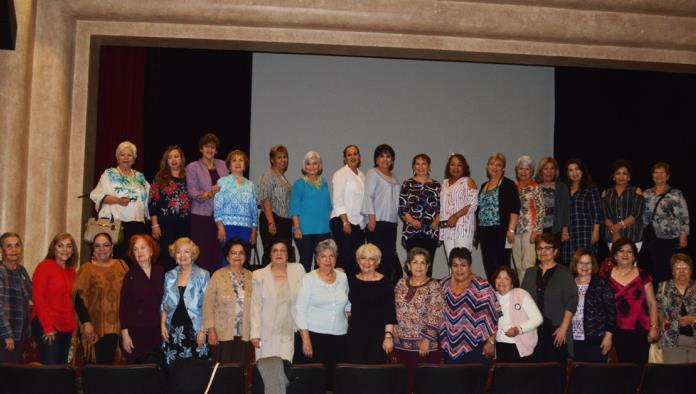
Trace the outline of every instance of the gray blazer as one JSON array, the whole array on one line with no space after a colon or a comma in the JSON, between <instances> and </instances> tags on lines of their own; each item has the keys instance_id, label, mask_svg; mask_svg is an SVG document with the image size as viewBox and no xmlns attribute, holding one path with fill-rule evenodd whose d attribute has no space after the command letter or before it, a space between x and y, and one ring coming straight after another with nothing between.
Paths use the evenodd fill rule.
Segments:
<instances>
[{"instance_id":1,"label":"gray blazer","mask_svg":"<svg viewBox=\"0 0 696 394\"><path fill-rule=\"evenodd\" d=\"M569 190L566 184L557 180L555 183L555 201L552 233L557 234L561 232L564 226L569 226L570 221L569 204Z\"/></svg>"}]
</instances>

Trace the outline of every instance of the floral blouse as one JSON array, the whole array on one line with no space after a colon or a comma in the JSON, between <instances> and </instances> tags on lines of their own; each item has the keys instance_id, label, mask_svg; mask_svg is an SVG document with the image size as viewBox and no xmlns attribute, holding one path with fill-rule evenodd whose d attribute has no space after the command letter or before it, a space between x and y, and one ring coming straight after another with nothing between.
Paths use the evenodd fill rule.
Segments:
<instances>
[{"instance_id":1,"label":"floral blouse","mask_svg":"<svg viewBox=\"0 0 696 394\"><path fill-rule=\"evenodd\" d=\"M690 317L696 315L696 281L691 279L683 297L679 292L675 285L673 280L660 283L656 291L656 295L659 313L667 319L668 327L663 333L661 340L664 346L669 347L676 347L678 337L680 332L679 319L682 315L682 303L687 313ZM696 331L696 325L690 326Z\"/></svg>"},{"instance_id":2,"label":"floral blouse","mask_svg":"<svg viewBox=\"0 0 696 394\"><path fill-rule=\"evenodd\" d=\"M533 231L537 233L543 232L544 220L544 214L545 216L543 195L538 184L531 180L527 185L523 186L517 183L519 197L521 201L519 218L516 227L516 233L520 234Z\"/></svg>"},{"instance_id":3,"label":"floral blouse","mask_svg":"<svg viewBox=\"0 0 696 394\"><path fill-rule=\"evenodd\" d=\"M441 287L437 281L432 279L422 285L415 287L408 284L408 278L401 278L395 288L395 296L396 312L398 324L399 342L394 345L398 349L408 351L419 351L418 342L424 338L430 340L430 350L436 350L438 346L439 331L444 317L444 301Z\"/></svg>"},{"instance_id":4,"label":"floral blouse","mask_svg":"<svg viewBox=\"0 0 696 394\"><path fill-rule=\"evenodd\" d=\"M402 242L420 234L424 234L427 238L438 240L438 231L431 226L435 218L440 212L440 195L441 185L438 181L434 180L428 183L422 183L411 178L403 182L399 196L399 216L403 218L406 214L410 214L412 218L421 223L421 228L417 229L409 223L404 221L404 228L402 234Z\"/></svg>"},{"instance_id":5,"label":"floral blouse","mask_svg":"<svg viewBox=\"0 0 696 394\"><path fill-rule=\"evenodd\" d=\"M664 197L657 207L657 212L652 222L657 237L661 239L669 239L679 237L682 232L689 234L689 216L687 204L683 195L679 189L674 189L668 186ZM659 197L656 193L654 187L644 191L643 196L645 202L643 216L644 225L650 224L656 204Z\"/></svg>"},{"instance_id":6,"label":"floral blouse","mask_svg":"<svg viewBox=\"0 0 696 394\"><path fill-rule=\"evenodd\" d=\"M174 178L169 183L163 186L153 182L150 196L149 207L150 216L166 216L184 218L191 214L191 200L188 194L187 189L186 180L179 178Z\"/></svg>"}]
</instances>

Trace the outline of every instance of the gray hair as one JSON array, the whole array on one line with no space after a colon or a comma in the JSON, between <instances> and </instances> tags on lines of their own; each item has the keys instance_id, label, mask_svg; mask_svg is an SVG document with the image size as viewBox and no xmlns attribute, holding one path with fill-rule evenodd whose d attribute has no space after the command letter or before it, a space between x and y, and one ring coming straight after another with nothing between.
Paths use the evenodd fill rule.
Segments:
<instances>
[{"instance_id":1,"label":"gray hair","mask_svg":"<svg viewBox=\"0 0 696 394\"><path fill-rule=\"evenodd\" d=\"M337 245L333 239L327 239L318 243L316 247L315 248L315 256L320 256L324 251L329 250L333 253L334 256L337 256Z\"/></svg>"},{"instance_id":2,"label":"gray hair","mask_svg":"<svg viewBox=\"0 0 696 394\"><path fill-rule=\"evenodd\" d=\"M528 155L524 155L522 156L521 156L517 159L515 169L520 168L518 167L523 166L529 169L532 174L534 173L534 169L535 163L533 159L529 156Z\"/></svg>"},{"instance_id":3,"label":"gray hair","mask_svg":"<svg viewBox=\"0 0 696 394\"><path fill-rule=\"evenodd\" d=\"M117 147L115 153L117 159L119 154L119 153L123 151L124 150L131 150L133 154L133 159L137 158L137 149L135 145L132 142L128 141L122 141Z\"/></svg>"},{"instance_id":4,"label":"gray hair","mask_svg":"<svg viewBox=\"0 0 696 394\"><path fill-rule=\"evenodd\" d=\"M305 172L305 167L308 161L312 159L316 159L318 162L319 166L319 170L317 175L321 175L323 171L323 165L321 157L319 153L315 151L310 151L305 154L302 164L302 168L301 171L303 175L307 175L306 170Z\"/></svg>"}]
</instances>

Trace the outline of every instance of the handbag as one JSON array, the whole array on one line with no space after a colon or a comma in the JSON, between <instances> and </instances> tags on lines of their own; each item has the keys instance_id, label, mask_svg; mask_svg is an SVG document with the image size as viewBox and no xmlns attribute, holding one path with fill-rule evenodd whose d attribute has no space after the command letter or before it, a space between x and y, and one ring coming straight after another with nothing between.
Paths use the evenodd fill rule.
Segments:
<instances>
[{"instance_id":1,"label":"handbag","mask_svg":"<svg viewBox=\"0 0 696 394\"><path fill-rule=\"evenodd\" d=\"M88 243L92 243L97 234L104 233L109 235L114 245L122 243L124 238L124 229L121 221L114 219L113 214L110 218L105 218L93 217L89 218L85 225L85 229L83 237L83 240ZM97 211L97 216L103 204L105 196L99 203Z\"/></svg>"},{"instance_id":2,"label":"handbag","mask_svg":"<svg viewBox=\"0 0 696 394\"><path fill-rule=\"evenodd\" d=\"M655 207L649 222L643 230L642 235L642 242L648 243L658 238L652 224L656 214L658 206L662 200L669 192L665 192L657 201Z\"/></svg>"},{"instance_id":3,"label":"handbag","mask_svg":"<svg viewBox=\"0 0 696 394\"><path fill-rule=\"evenodd\" d=\"M664 363L664 358L663 353L662 346L659 340L650 344L648 356L648 362L654 364L659 364ZM667 282L662 282L659 287L661 296L664 298L666 285Z\"/></svg>"}]
</instances>

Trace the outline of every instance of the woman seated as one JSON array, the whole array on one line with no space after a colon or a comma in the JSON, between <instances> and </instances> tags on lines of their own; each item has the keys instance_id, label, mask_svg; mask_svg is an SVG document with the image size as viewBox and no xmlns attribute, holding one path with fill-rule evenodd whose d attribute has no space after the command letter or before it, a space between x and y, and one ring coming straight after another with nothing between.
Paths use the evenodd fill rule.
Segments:
<instances>
[{"instance_id":1,"label":"woman seated","mask_svg":"<svg viewBox=\"0 0 696 394\"><path fill-rule=\"evenodd\" d=\"M440 343L446 363L473 363L490 364L490 360L495 354L495 335L501 310L494 292L488 281L474 274L471 269L472 254L468 249L456 247L450 251L448 262L451 274L443 279L441 283L444 295L445 316L442 327Z\"/></svg>"},{"instance_id":2,"label":"woman seated","mask_svg":"<svg viewBox=\"0 0 696 394\"><path fill-rule=\"evenodd\" d=\"M658 285L657 300L662 325L665 329L662 338L664 363L696 363L696 282L692 279L693 265L691 257L683 253L676 253L671 259L673 279Z\"/></svg>"},{"instance_id":3,"label":"woman seated","mask_svg":"<svg viewBox=\"0 0 696 394\"><path fill-rule=\"evenodd\" d=\"M350 290L349 299L351 306L351 314L349 318L347 355L346 359L348 362L368 364L379 364L387 362L387 357L392 351L394 344L393 330L396 323L396 314L394 302L394 289L390 281L376 270L381 260L381 251L373 244L368 243L359 247L356 253L356 258L360 271L357 275L348 278Z\"/></svg>"},{"instance_id":4,"label":"woman seated","mask_svg":"<svg viewBox=\"0 0 696 394\"><path fill-rule=\"evenodd\" d=\"M578 306L572 320L572 324L574 355L574 360L584 362L606 362L608 354L612 347L613 332L616 328L616 311L614 303L614 291L606 280L597 275L599 269L595 256L587 249L581 248L576 251L571 259L570 268L572 273L576 275L575 280L578 290Z\"/></svg>"},{"instance_id":5,"label":"woman seated","mask_svg":"<svg viewBox=\"0 0 696 394\"><path fill-rule=\"evenodd\" d=\"M502 315L498 321L498 330L496 336L496 362L530 362L535 361L532 356L538 341L537 329L543 322L543 317L532 297L527 291L519 287L518 277L509 266L500 266L493 276L498 300L500 304Z\"/></svg>"},{"instance_id":6,"label":"woman seated","mask_svg":"<svg viewBox=\"0 0 696 394\"><path fill-rule=\"evenodd\" d=\"M197 266L195 262L201 252L198 247L190 238L180 238L169 246L169 252L176 261L178 266L165 274L164 289L164 294L161 306L161 334L164 341L164 356L167 364L171 364L178 359L196 358L208 358L208 348L206 342L206 333L202 326L202 313L204 296L210 277L208 271Z\"/></svg>"},{"instance_id":7,"label":"woman seated","mask_svg":"<svg viewBox=\"0 0 696 394\"><path fill-rule=\"evenodd\" d=\"M248 363L250 324L250 311L252 288L252 272L243 268L250 250L249 244L238 238L231 238L224 246L223 251L227 259L228 265L216 271L212 276L205 292L205 297L203 307L203 328L208 334L208 342L211 347L211 357L213 362L228 363L239 363L245 367Z\"/></svg>"}]
</instances>

